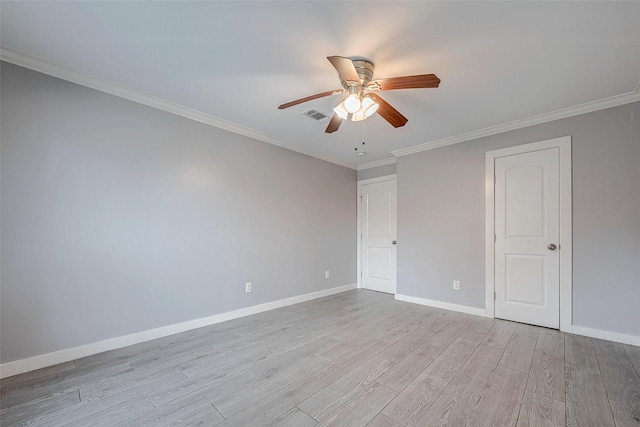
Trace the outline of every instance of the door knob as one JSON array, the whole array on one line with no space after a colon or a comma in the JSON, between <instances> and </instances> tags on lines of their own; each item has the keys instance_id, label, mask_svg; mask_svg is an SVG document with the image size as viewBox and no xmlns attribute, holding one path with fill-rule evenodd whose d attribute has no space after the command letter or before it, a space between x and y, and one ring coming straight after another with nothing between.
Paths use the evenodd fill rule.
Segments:
<instances>
[{"instance_id":1,"label":"door knob","mask_svg":"<svg viewBox=\"0 0 640 427\"><path fill-rule=\"evenodd\" d=\"M392 243L394 245L398 244L397 243L396 240L393 240Z\"/></svg>"},{"instance_id":2,"label":"door knob","mask_svg":"<svg viewBox=\"0 0 640 427\"><path fill-rule=\"evenodd\" d=\"M553 244L549 244L548 247L548 249L554 251L552 250L556 250L557 246L556 245L552 243Z\"/></svg>"}]
</instances>

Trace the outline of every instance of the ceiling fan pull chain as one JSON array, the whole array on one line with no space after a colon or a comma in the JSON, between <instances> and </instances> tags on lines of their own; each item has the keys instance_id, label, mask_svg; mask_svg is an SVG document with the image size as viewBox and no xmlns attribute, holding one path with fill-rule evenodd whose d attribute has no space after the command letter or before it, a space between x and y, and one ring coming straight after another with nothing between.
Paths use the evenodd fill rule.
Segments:
<instances>
[{"instance_id":1,"label":"ceiling fan pull chain","mask_svg":"<svg viewBox=\"0 0 640 427\"><path fill-rule=\"evenodd\" d=\"M365 143L364 126L364 122L363 120L362 127L362 144L364 147ZM362 157L366 156L367 153L364 151L360 151L356 154L360 157ZM358 149L359 148L355 147L355 151L358 151Z\"/></svg>"}]
</instances>

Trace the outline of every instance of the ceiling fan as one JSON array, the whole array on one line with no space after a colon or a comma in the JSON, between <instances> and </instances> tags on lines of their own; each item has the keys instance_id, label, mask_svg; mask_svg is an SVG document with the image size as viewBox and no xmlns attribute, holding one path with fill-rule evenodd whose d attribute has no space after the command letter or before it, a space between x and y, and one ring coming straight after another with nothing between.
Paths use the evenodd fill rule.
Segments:
<instances>
[{"instance_id":1,"label":"ceiling fan","mask_svg":"<svg viewBox=\"0 0 640 427\"><path fill-rule=\"evenodd\" d=\"M325 131L327 133L336 132L343 120L361 121L377 113L393 126L397 128L405 125L409 120L374 92L388 90L422 88L435 88L439 87L440 79L434 74L426 74L373 80L374 65L370 60L337 56L326 57L338 72L342 88L316 94L302 98L280 105L277 109L285 109L306 102L331 95L349 93L335 109L334 113Z\"/></svg>"}]
</instances>

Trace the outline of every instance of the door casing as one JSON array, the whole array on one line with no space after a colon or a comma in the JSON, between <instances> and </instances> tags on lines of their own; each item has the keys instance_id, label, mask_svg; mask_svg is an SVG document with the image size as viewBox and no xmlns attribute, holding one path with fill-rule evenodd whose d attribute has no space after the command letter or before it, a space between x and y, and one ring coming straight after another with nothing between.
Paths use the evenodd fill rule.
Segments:
<instances>
[{"instance_id":1,"label":"door casing","mask_svg":"<svg viewBox=\"0 0 640 427\"><path fill-rule=\"evenodd\" d=\"M486 317L495 318L495 244L494 240L495 232L495 221L494 166L496 158L552 148L559 148L559 197L560 231L559 241L560 247L560 331L570 331L572 322L572 243L571 150L571 135L562 137L495 150L487 152L485 157L486 219L486 233L485 237L486 247L486 275L485 279L486 297Z\"/></svg>"}]
</instances>

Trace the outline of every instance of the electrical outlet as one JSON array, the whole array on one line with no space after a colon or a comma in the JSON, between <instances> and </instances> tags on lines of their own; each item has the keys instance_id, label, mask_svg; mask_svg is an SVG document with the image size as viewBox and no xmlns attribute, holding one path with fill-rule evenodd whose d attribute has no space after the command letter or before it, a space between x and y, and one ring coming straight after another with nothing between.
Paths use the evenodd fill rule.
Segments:
<instances>
[{"instance_id":1,"label":"electrical outlet","mask_svg":"<svg viewBox=\"0 0 640 427\"><path fill-rule=\"evenodd\" d=\"M330 272L331 271L327 270L325 272L325 279L328 279L330 276Z\"/></svg>"},{"instance_id":2,"label":"electrical outlet","mask_svg":"<svg viewBox=\"0 0 640 427\"><path fill-rule=\"evenodd\" d=\"M252 292L252 284L251 282L247 282L246 284L245 282L245 292L248 293Z\"/></svg>"},{"instance_id":3,"label":"electrical outlet","mask_svg":"<svg viewBox=\"0 0 640 427\"><path fill-rule=\"evenodd\" d=\"M460 281L455 281L454 279L453 284L453 289L455 290L459 290L460 288Z\"/></svg>"}]
</instances>

